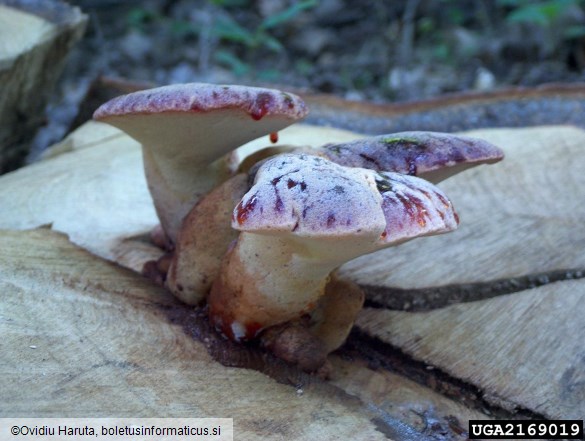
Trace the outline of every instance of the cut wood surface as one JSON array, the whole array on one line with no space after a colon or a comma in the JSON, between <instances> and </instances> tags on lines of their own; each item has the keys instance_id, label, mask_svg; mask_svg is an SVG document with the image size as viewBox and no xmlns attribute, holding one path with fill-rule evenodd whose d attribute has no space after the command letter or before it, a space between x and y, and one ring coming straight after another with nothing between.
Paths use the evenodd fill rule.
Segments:
<instances>
[{"instance_id":1,"label":"cut wood surface","mask_svg":"<svg viewBox=\"0 0 585 441\"><path fill-rule=\"evenodd\" d=\"M510 410L525 409L549 419L583 419L585 412L585 280L573 280L553 283L534 289L487 300L455 305L429 312L382 311L375 309L366 309L360 314L357 325L366 332L402 350L416 359L427 363L482 390L485 399L493 404Z\"/></svg>"},{"instance_id":2,"label":"cut wood surface","mask_svg":"<svg viewBox=\"0 0 585 441\"><path fill-rule=\"evenodd\" d=\"M0 173L15 168L27 153L28 143L44 119L44 108L60 73L66 56L74 44L81 36L85 27L86 18L80 10L58 0L0 0L0 83L3 89L0 98Z\"/></svg>"},{"instance_id":3,"label":"cut wood surface","mask_svg":"<svg viewBox=\"0 0 585 441\"><path fill-rule=\"evenodd\" d=\"M585 230L581 228L585 207L577 201L585 186L585 158L583 151L585 131L570 127L511 129L474 131L467 134L487 139L505 150L506 158L496 165L479 167L453 177L439 185L451 199L462 221L457 231L446 235L422 239L380 252L374 256L364 256L344 267L344 273L364 285L412 290L445 286L495 281L576 268L585 269Z\"/></svg>"},{"instance_id":4,"label":"cut wood surface","mask_svg":"<svg viewBox=\"0 0 585 441\"><path fill-rule=\"evenodd\" d=\"M379 415L359 405L359 401L325 383L309 384L299 389L281 384L255 370L224 367L211 358L203 342L194 340L178 325L171 323L168 312L178 304L169 294L138 275L104 261L73 245L63 236L47 229L29 232L0 231L0 287L2 294L0 317L1 348L0 369L0 417L40 416L51 417L217 417L234 418L235 439L305 440L310 439L387 439L372 420Z\"/></svg>"},{"instance_id":5,"label":"cut wood surface","mask_svg":"<svg viewBox=\"0 0 585 441\"><path fill-rule=\"evenodd\" d=\"M361 314L357 327L366 338L358 343L383 357L403 352L408 360L422 363L417 375L410 375L408 370L392 373L392 363L374 363L358 349L332 357L333 373L330 382L313 381L310 386L322 390L321 407L342 396L338 415L347 414L347 423L396 439L424 439L424 425L436 418L448 432L442 439L456 439L467 419L495 416L513 417L516 411L527 418L582 418L585 348L581 301L584 295L582 280L566 281L567 277L582 277L585 264L581 251L585 237L580 222L584 213L579 198L584 185L582 148L585 132L573 127L483 130L471 133L501 146L508 157L500 164L468 171L439 185L453 201L462 219L460 229L448 235L426 238L359 259L342 270L366 288L371 304L407 310L418 297L418 313L369 308ZM86 146L0 177L0 228L18 230L50 225L96 255L136 270L161 252L148 242L148 231L157 223L143 175L139 145L120 134L92 135L89 131ZM4 238L13 250L18 244L30 254L61 251L75 259L88 259L99 268L115 271L112 279L72 269L79 282L71 286L65 277L73 263L44 271L40 262L52 263L56 259L28 256L18 263L4 245L2 268L10 286L16 285L17 268L27 268L17 302L3 295L2 326L17 329L6 318L21 317L19 335L10 340L8 353L23 354L20 344L28 334L52 335L45 315L60 315L62 321L75 321L68 329L83 330L85 320L96 314L87 330L97 339L96 323L103 322L101 334L121 333L143 343L168 338L183 346L172 353L185 364L194 363L185 384L199 384L199 367L212 361L182 327L170 325L167 316L143 297L166 298L154 304L176 305L161 289L133 295L133 286L150 286L148 282L70 245L63 237L44 229L28 233L5 232ZM168 381L177 392L184 377L156 371L163 369L159 359L169 358L162 345L149 348L147 365L158 368L133 371L133 383L126 383L127 394L150 404L160 395L162 404L173 401L163 390ZM288 392L292 390L248 369L229 369L217 364L217 375L250 375ZM438 379L457 389L478 392L474 402L465 400L432 385ZM263 386L245 397L267 403L274 397L276 409L282 396ZM68 315L77 300L101 308L104 295L109 299L104 311ZM128 347L120 336L114 349L134 363L138 346ZM14 359L2 370L11 373L13 381L27 379ZM123 380L119 371L110 370L95 389ZM226 391L207 379L207 403L215 387L224 394L244 393L239 388ZM61 292L45 311L32 308L39 298L46 299ZM22 363L35 373L40 369L39 359L27 358ZM137 306L151 329L145 330L133 314ZM77 389L66 389L65 395L80 394L83 389L78 376ZM240 419L231 394L227 410ZM477 300L434 310L430 309L463 300ZM172 408L179 414L190 406L183 402ZM104 398L93 411L110 409ZM38 413L48 408L50 399L39 402ZM24 355L34 357L33 351L26 339ZM212 404L205 415L222 416ZM335 141L314 136L314 145ZM60 409L74 412L73 399ZM189 395L186 399L191 405L203 396ZM120 273L129 278L126 285L116 280ZM60 350L83 350L72 343ZM249 392L253 387L244 381L237 384ZM62 382L53 376L46 387ZM35 396L27 395L22 401L35 402ZM123 332L116 328L125 319ZM403 378L408 375L422 385ZM524 290L538 284L546 286Z\"/></svg>"}]
</instances>

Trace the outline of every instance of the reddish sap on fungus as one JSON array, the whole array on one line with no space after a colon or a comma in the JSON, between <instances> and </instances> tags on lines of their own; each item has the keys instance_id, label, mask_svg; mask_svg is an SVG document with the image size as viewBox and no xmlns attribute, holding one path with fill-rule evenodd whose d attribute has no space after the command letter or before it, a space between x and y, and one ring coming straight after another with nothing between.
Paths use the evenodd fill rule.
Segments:
<instances>
[{"instance_id":1,"label":"reddish sap on fungus","mask_svg":"<svg viewBox=\"0 0 585 441\"><path fill-rule=\"evenodd\" d=\"M268 93L260 93L256 98L250 112L252 118L257 121L263 118L269 111L274 105L274 99L272 95Z\"/></svg>"},{"instance_id":2,"label":"reddish sap on fungus","mask_svg":"<svg viewBox=\"0 0 585 441\"><path fill-rule=\"evenodd\" d=\"M270 141L274 144L278 142L278 133L276 132L272 132L269 137Z\"/></svg>"},{"instance_id":3,"label":"reddish sap on fungus","mask_svg":"<svg viewBox=\"0 0 585 441\"><path fill-rule=\"evenodd\" d=\"M237 223L241 225L242 223L246 221L249 215L254 209L256 205L257 201L256 195L253 195L245 204L239 203L236 209L236 219Z\"/></svg>"}]
</instances>

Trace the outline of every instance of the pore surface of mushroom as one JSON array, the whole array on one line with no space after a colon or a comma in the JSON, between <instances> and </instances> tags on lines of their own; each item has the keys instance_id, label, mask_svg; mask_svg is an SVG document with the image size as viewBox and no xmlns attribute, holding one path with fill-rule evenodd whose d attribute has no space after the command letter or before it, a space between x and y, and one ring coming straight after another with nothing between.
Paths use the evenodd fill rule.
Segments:
<instances>
[{"instance_id":1,"label":"pore surface of mushroom","mask_svg":"<svg viewBox=\"0 0 585 441\"><path fill-rule=\"evenodd\" d=\"M266 160L256 173L253 186L234 210L232 226L241 232L235 246L224 259L220 273L212 287L209 299L211 319L225 334L236 340L252 339L263 329L292 320L312 311L323 294L331 272L345 262L359 256L421 236L447 232L456 228L458 221L450 201L438 188L422 179L391 172L378 172L370 169L344 167L323 158L305 154L283 154Z\"/></svg>"},{"instance_id":2,"label":"pore surface of mushroom","mask_svg":"<svg viewBox=\"0 0 585 441\"><path fill-rule=\"evenodd\" d=\"M308 111L301 99L294 95L271 89L194 83L162 87L133 93L116 98L106 103L96 110L94 119L105 122L123 130L142 144L145 170L149 187L162 227L174 243L177 236L182 220L200 198L229 177L229 168L227 161L220 159L228 152L251 140L279 130L306 116Z\"/></svg>"}]
</instances>

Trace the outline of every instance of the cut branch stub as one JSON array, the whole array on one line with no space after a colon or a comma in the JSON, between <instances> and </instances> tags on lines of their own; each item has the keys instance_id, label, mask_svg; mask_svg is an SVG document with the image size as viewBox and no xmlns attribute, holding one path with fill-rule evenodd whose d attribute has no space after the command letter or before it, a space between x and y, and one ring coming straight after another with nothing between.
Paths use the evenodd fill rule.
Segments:
<instances>
[{"instance_id":1,"label":"cut branch stub","mask_svg":"<svg viewBox=\"0 0 585 441\"><path fill-rule=\"evenodd\" d=\"M340 265L356 257L421 236L449 232L457 227L457 217L449 200L439 189L419 178L358 168L344 167L322 158L304 154L283 154L268 160L258 169L253 186L234 210L232 226L242 232L235 247L226 254L219 276L213 284L209 299L211 319L225 334L236 340L252 339L262 329L293 320L313 310L323 293L331 272Z\"/></svg>"},{"instance_id":2,"label":"cut branch stub","mask_svg":"<svg viewBox=\"0 0 585 441\"><path fill-rule=\"evenodd\" d=\"M504 156L503 152L497 147L490 143L481 139L435 132L420 132L413 131L385 135L367 138L341 144L328 144L319 149L324 156L332 161L345 166L366 168L378 171L391 171L409 175L422 177L430 182L437 183L468 168L483 164L488 164L500 161Z\"/></svg>"},{"instance_id":3,"label":"cut branch stub","mask_svg":"<svg viewBox=\"0 0 585 441\"><path fill-rule=\"evenodd\" d=\"M229 177L229 167L225 160L220 160L225 154L245 143L254 139L282 129L306 116L308 111L301 99L294 95L275 90L240 86L226 86L195 83L169 86L137 92L115 98L101 106L94 114L95 119L112 125L126 132L142 144L146 176L159 218L165 231L174 243L183 218L201 197Z\"/></svg>"}]
</instances>

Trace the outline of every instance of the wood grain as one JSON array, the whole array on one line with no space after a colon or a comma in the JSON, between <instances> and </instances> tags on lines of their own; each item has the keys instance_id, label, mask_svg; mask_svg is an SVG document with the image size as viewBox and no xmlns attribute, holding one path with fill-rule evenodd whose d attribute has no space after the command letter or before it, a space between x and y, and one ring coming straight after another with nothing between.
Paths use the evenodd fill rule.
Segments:
<instances>
[{"instance_id":1,"label":"wood grain","mask_svg":"<svg viewBox=\"0 0 585 441\"><path fill-rule=\"evenodd\" d=\"M204 415L244 417L244 403L258 403L286 417L285 403L295 411L296 390L275 383L260 373L242 369L228 369L214 362L201 345L177 326L173 326L162 310L175 300L134 275L69 244L65 238L45 229L28 233L4 232L0 249L3 292L0 326L10 338L0 344L11 354L0 368L9 375L1 381L9 396L22 397L16 410L32 405L40 415L50 413L52 404L69 413L127 411L127 415L155 416L164 404L176 416L189 411ZM461 214L461 229L448 235L422 239L350 262L342 271L360 283L387 293L458 286L577 268L584 268L581 193L585 183L582 147L585 143L585 132L574 127L558 126L523 129L482 130L472 133L503 147L507 156L503 163L466 172L440 184ZM399 349L479 391L485 401L510 415L519 410L532 417L575 418L583 415L585 347L583 343L583 280L549 283L540 288L420 313L366 309L360 317L358 328L384 342L389 351ZM143 262L161 253L148 242L147 233L157 222L144 181L139 147L123 135L93 138L87 148L75 149L0 178L0 228L24 229L50 225L96 255L139 271ZM436 416L446 425L451 413L464 428L466 419L482 415L384 370L374 371L357 358L352 362L331 358L338 371L331 384L308 387L302 397L317 393L306 407L313 413L288 423L261 409L247 430L283 438L317 433L298 429L308 417L308 430L323 430L315 420L327 425L353 424L378 437L381 421L394 422L383 426L385 436L402 440L422 430L416 412ZM96 394L95 403L74 404L89 390ZM329 400L341 407L329 414ZM0 408L0 414L9 412L7 401ZM26 382L40 386L25 392ZM230 398L219 404L218 395ZM136 404L125 408L124 399ZM44 383L42 372L51 376ZM41 346L48 351L39 357Z\"/></svg>"},{"instance_id":2,"label":"wood grain","mask_svg":"<svg viewBox=\"0 0 585 441\"><path fill-rule=\"evenodd\" d=\"M396 288L407 291L433 287L492 281L571 268L585 268L585 255L581 251L585 246L585 230L581 228L585 207L578 202L579 195L585 187L585 158L583 151L585 132L576 128L559 126L521 129L505 129L474 131L468 134L486 139L503 148L506 156L502 162L491 166L482 166L455 176L439 185L452 200L461 220L458 230L450 234L421 239L371 255L359 258L344 267L343 273L364 285Z\"/></svg>"},{"instance_id":3,"label":"wood grain","mask_svg":"<svg viewBox=\"0 0 585 441\"><path fill-rule=\"evenodd\" d=\"M551 419L581 419L585 413L585 323L585 280L575 280L554 283L531 290L482 301L456 305L434 311L417 313L366 309L360 314L357 325L366 332L400 349L406 353L480 389L485 399L495 405L512 411L524 409Z\"/></svg>"},{"instance_id":4,"label":"wood grain","mask_svg":"<svg viewBox=\"0 0 585 441\"><path fill-rule=\"evenodd\" d=\"M302 440L315 438L329 440L344 438L377 440L389 439L375 428L371 414L357 407L358 401L342 397L329 386L307 386L301 393L253 370L224 367L210 358L203 343L192 339L180 326L170 323L165 311L178 303L168 294L135 274L104 261L73 245L63 236L47 229L24 232L0 231L0 287L2 294L0 314L1 351L0 364L0 416L19 416L166 417L233 417L236 439Z\"/></svg>"}]
</instances>

